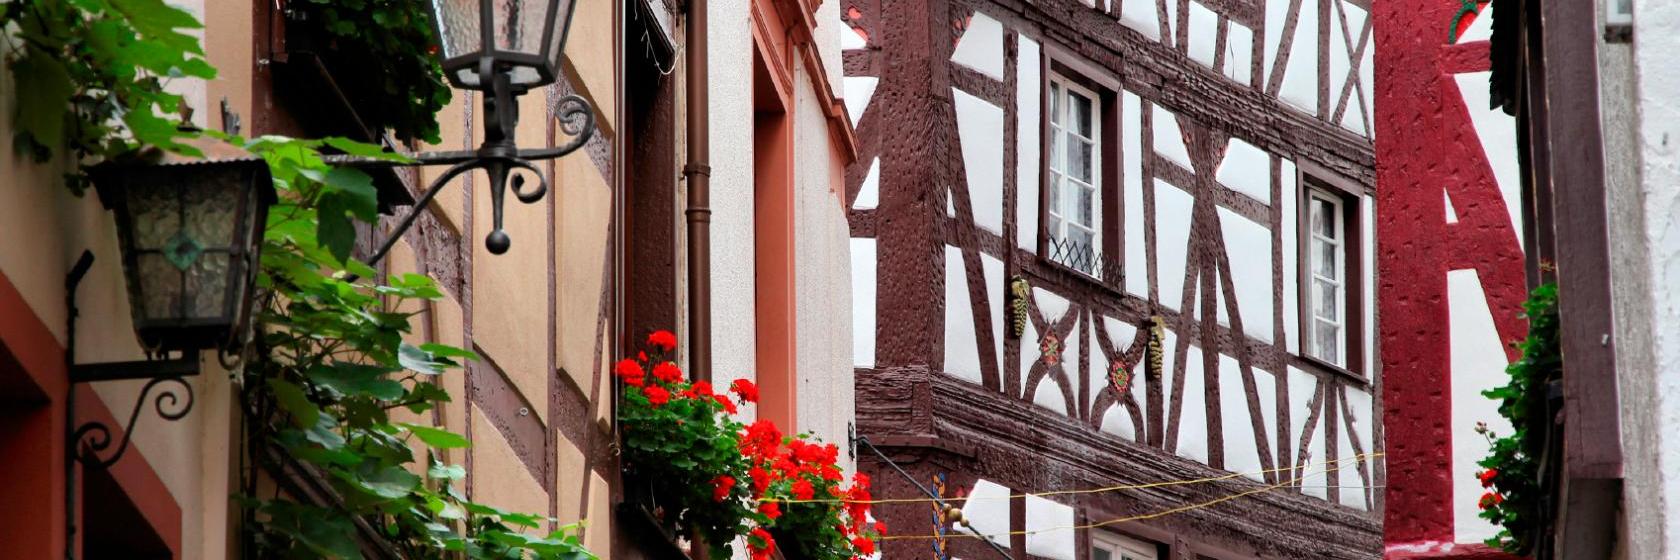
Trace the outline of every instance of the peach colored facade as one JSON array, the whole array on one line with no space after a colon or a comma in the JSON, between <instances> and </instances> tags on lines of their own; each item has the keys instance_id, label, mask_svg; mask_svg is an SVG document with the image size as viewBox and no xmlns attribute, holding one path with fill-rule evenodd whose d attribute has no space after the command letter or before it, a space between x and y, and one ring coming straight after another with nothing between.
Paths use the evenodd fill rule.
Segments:
<instances>
[{"instance_id":1,"label":"peach colored facade","mask_svg":"<svg viewBox=\"0 0 1680 560\"><path fill-rule=\"evenodd\" d=\"M607 370L618 352L646 335L621 327L622 248L615 246L615 205L623 200L631 147L620 126L636 108L626 101L625 76L628 12L640 0L579 0L561 82L520 97L519 147L549 147L565 140L552 117L553 103L567 92L587 98L596 110L597 138L567 157L541 164L554 188L537 204L507 204L506 229L515 241L506 255L491 255L483 246L491 208L480 177L455 179L379 266L392 273L421 272L437 278L446 296L417 315L412 342L436 341L475 350L485 359L443 377L454 400L434 420L469 437L473 445L447 458L469 468L468 492L475 501L551 516L559 523L586 521L584 544L602 558L640 558L639 537L618 526L613 512L621 494L612 417L614 382ZM850 277L841 178L853 151L850 122L836 93L840 65L837 26L812 23L838 21L838 2L807 0L723 0L711 2L714 207L713 345L718 384L754 377L783 396L743 415L771 415L834 442L845 442L852 412L849 323ZM15 84L0 70L0 458L0 558L63 558L65 539L65 397L70 390L63 356L68 323L63 276L84 248L98 259L78 291L77 364L143 359L131 325L113 219L93 196L73 197L60 181L64 163L36 164L16 156L11 144ZM133 448L111 472L117 493L87 497L89 474L77 473L77 511L120 518L161 542L166 556L191 560L240 557L239 508L229 497L241 484L238 387L207 353L200 376L189 378L196 400L185 419L167 423L148 410L140 413ZM271 0L169 0L200 15L208 60L220 71L215 81L179 84L202 128L223 129L222 102L245 123L242 135L301 134L273 87L277 62L262 36ZM638 227L670 227L671 295L684 293L681 182L683 101L678 94L664 113L677 140L662 146L675 166L634 173L672 176L669 223L630 220ZM774 149L755 154L752 101L753 45L770 44L784 115ZM143 380L78 385L78 421L127 419ZM439 116L445 150L475 149L483 138L477 98L460 90ZM682 43L680 2L649 0L678 46ZM423 187L440 168L398 174L411 192ZM679 54L665 76L679 93L687 72ZM680 295L660 304L682 318L687 305ZM748 85L746 97L730 97L730 78ZM132 514L98 500L131 501ZM668 324L685 343L690 337L682 324ZM761 169L775 170L774 183L754 175ZM373 235L379 239L395 220L386 219Z\"/></svg>"}]
</instances>

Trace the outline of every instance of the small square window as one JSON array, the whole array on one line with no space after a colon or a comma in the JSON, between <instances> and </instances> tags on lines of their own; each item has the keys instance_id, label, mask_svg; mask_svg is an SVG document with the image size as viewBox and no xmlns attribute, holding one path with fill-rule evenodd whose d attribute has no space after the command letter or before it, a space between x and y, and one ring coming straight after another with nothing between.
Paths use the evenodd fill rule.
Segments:
<instances>
[{"instance_id":1,"label":"small square window","mask_svg":"<svg viewBox=\"0 0 1680 560\"><path fill-rule=\"evenodd\" d=\"M1159 545L1111 533L1092 531L1092 560L1156 560L1160 558Z\"/></svg>"}]
</instances>

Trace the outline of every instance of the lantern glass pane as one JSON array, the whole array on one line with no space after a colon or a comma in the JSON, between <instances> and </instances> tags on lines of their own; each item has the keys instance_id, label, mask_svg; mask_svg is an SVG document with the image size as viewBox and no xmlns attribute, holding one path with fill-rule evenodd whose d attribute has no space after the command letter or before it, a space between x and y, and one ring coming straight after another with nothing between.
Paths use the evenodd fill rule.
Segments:
<instances>
[{"instance_id":1,"label":"lantern glass pane","mask_svg":"<svg viewBox=\"0 0 1680 560\"><path fill-rule=\"evenodd\" d=\"M437 17L441 35L439 42L445 59L452 58L478 52L482 49L480 27L480 0L431 0Z\"/></svg>"},{"instance_id":2,"label":"lantern glass pane","mask_svg":"<svg viewBox=\"0 0 1680 560\"><path fill-rule=\"evenodd\" d=\"M547 11L550 0L494 0L494 17L496 33L496 46L499 51L541 55L542 36L548 16Z\"/></svg>"},{"instance_id":3,"label":"lantern glass pane","mask_svg":"<svg viewBox=\"0 0 1680 560\"><path fill-rule=\"evenodd\" d=\"M557 0L556 9L551 17L555 18L555 26L549 39L550 43L544 54L556 69L560 68L566 34L572 16L574 0Z\"/></svg>"},{"instance_id":4,"label":"lantern glass pane","mask_svg":"<svg viewBox=\"0 0 1680 560\"><path fill-rule=\"evenodd\" d=\"M213 318L222 317L227 309L224 304L227 293L229 255L224 253L203 255L195 266L187 271L185 292L189 298L186 307L187 318Z\"/></svg>"},{"instance_id":5,"label":"lantern glass pane","mask_svg":"<svg viewBox=\"0 0 1680 560\"><path fill-rule=\"evenodd\" d=\"M186 218L185 234L205 248L230 248L237 240L235 236L243 188L241 182L245 174L242 169L229 168L212 172L201 173L201 179L184 188L184 206Z\"/></svg>"},{"instance_id":6,"label":"lantern glass pane","mask_svg":"<svg viewBox=\"0 0 1680 560\"><path fill-rule=\"evenodd\" d=\"M169 261L164 254L155 252L143 252L136 255L139 286L138 301L130 303L140 307L144 315L143 320L159 320L176 318L178 314L182 283L182 271Z\"/></svg>"},{"instance_id":7,"label":"lantern glass pane","mask_svg":"<svg viewBox=\"0 0 1680 560\"><path fill-rule=\"evenodd\" d=\"M161 250L180 229L181 224L177 189L169 186L135 186L126 190L127 206L133 218L133 241L137 250Z\"/></svg>"}]
</instances>

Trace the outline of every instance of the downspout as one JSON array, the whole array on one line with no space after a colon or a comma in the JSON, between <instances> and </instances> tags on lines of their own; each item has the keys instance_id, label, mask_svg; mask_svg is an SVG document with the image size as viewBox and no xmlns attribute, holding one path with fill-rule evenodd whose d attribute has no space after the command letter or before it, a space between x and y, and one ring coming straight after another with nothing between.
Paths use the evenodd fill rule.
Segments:
<instances>
[{"instance_id":1,"label":"downspout","mask_svg":"<svg viewBox=\"0 0 1680 560\"><path fill-rule=\"evenodd\" d=\"M689 323L690 372L694 380L711 380L710 261L709 153L709 118L707 20L706 0L688 0L689 13L686 32L687 66L686 76L688 161L683 170L688 187L686 216L687 224L688 303Z\"/></svg>"}]
</instances>

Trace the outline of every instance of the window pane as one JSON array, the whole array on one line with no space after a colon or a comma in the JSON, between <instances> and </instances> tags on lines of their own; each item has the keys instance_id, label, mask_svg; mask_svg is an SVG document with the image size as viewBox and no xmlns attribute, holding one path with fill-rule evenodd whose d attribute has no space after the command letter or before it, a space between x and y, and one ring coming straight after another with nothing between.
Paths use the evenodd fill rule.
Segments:
<instances>
[{"instance_id":1,"label":"window pane","mask_svg":"<svg viewBox=\"0 0 1680 560\"><path fill-rule=\"evenodd\" d=\"M1061 85L1056 82L1051 82L1051 98L1052 104L1050 110L1051 122L1058 124L1064 122L1062 118L1062 103L1063 95Z\"/></svg>"},{"instance_id":2,"label":"window pane","mask_svg":"<svg viewBox=\"0 0 1680 560\"><path fill-rule=\"evenodd\" d=\"M1066 172L1075 178L1088 183L1092 182L1093 170L1093 151L1094 147L1092 144L1070 136L1068 143L1069 149Z\"/></svg>"},{"instance_id":3,"label":"window pane","mask_svg":"<svg viewBox=\"0 0 1680 560\"><path fill-rule=\"evenodd\" d=\"M1077 133L1090 139L1093 135L1093 104L1091 99L1079 94L1070 92L1069 96L1071 112L1070 116L1071 124Z\"/></svg>"},{"instance_id":4,"label":"window pane","mask_svg":"<svg viewBox=\"0 0 1680 560\"><path fill-rule=\"evenodd\" d=\"M1324 241L1315 239L1313 243L1314 259L1314 272L1325 277L1338 281L1342 280L1341 275L1337 269L1338 257L1337 245Z\"/></svg>"},{"instance_id":5,"label":"window pane","mask_svg":"<svg viewBox=\"0 0 1680 560\"><path fill-rule=\"evenodd\" d=\"M1047 154L1048 154L1049 167L1051 170L1060 171L1064 169L1061 155L1060 142L1062 133L1059 128L1052 127L1048 140Z\"/></svg>"},{"instance_id":6,"label":"window pane","mask_svg":"<svg viewBox=\"0 0 1680 560\"><path fill-rule=\"evenodd\" d=\"M1111 560L1112 556L1109 550L1101 548L1095 548L1092 552L1091 560Z\"/></svg>"},{"instance_id":7,"label":"window pane","mask_svg":"<svg viewBox=\"0 0 1680 560\"><path fill-rule=\"evenodd\" d=\"M1335 224L1336 219L1335 212L1335 205L1330 201L1315 196L1312 200L1312 231L1329 238L1336 239Z\"/></svg>"},{"instance_id":8,"label":"window pane","mask_svg":"<svg viewBox=\"0 0 1680 560\"><path fill-rule=\"evenodd\" d=\"M1315 320L1314 351L1315 356L1338 366L1342 365L1339 349L1340 328L1333 324Z\"/></svg>"},{"instance_id":9,"label":"window pane","mask_svg":"<svg viewBox=\"0 0 1680 560\"><path fill-rule=\"evenodd\" d=\"M1060 197L1061 185L1063 180L1060 174L1053 170L1049 174L1048 211L1057 215L1061 215L1065 214L1063 202ZM1054 233L1059 231L1053 227L1050 231Z\"/></svg>"},{"instance_id":10,"label":"window pane","mask_svg":"<svg viewBox=\"0 0 1680 560\"><path fill-rule=\"evenodd\" d=\"M1340 302L1339 297L1340 291L1338 287L1331 283L1315 279L1313 283L1314 307L1312 316L1335 322L1340 322Z\"/></svg>"},{"instance_id":11,"label":"window pane","mask_svg":"<svg viewBox=\"0 0 1680 560\"><path fill-rule=\"evenodd\" d=\"M1060 240L1063 236L1061 224L1061 220L1055 216L1052 215L1048 217L1046 224L1047 230L1052 240Z\"/></svg>"},{"instance_id":12,"label":"window pane","mask_svg":"<svg viewBox=\"0 0 1680 560\"><path fill-rule=\"evenodd\" d=\"M1083 186L1079 186L1069 190L1075 193L1076 202L1075 206L1077 210L1074 214L1074 221L1082 225L1094 228L1095 223L1094 220L1095 190Z\"/></svg>"}]
</instances>

